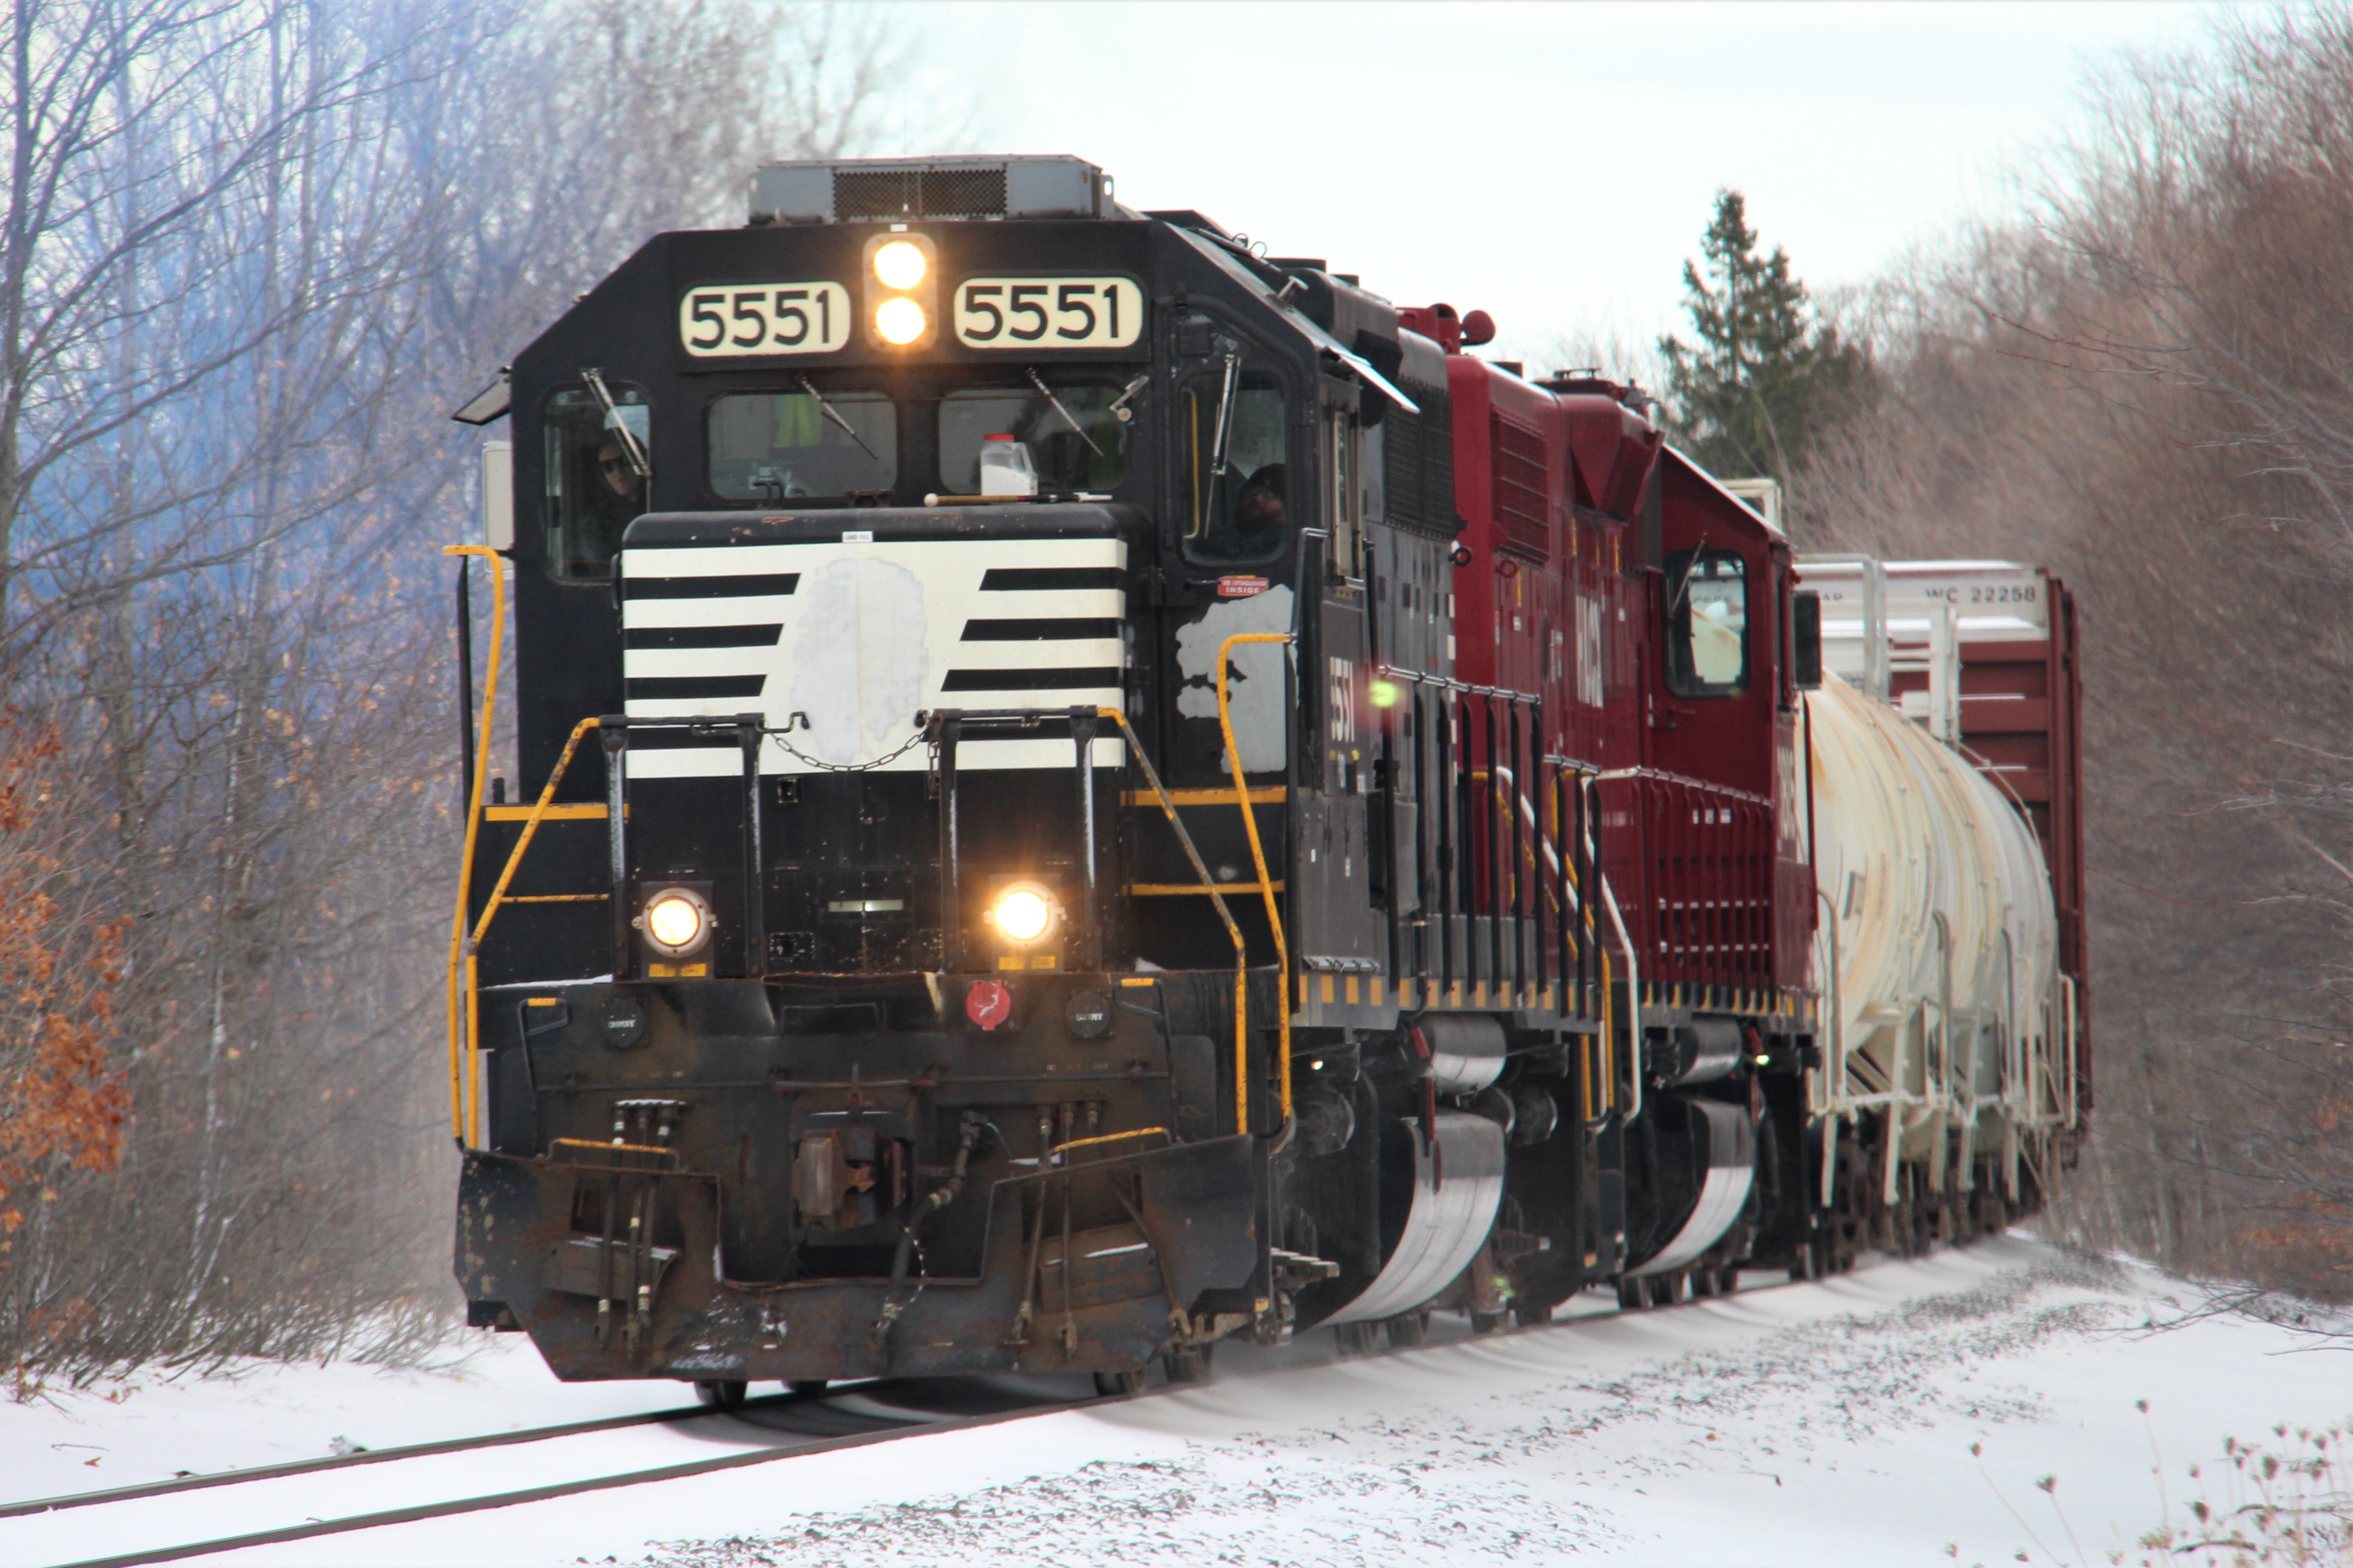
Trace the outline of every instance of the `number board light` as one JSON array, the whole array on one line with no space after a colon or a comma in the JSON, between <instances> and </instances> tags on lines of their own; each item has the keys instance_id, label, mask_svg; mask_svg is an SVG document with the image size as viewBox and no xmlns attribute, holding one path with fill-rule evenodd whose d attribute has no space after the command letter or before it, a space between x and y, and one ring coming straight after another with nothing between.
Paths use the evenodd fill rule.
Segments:
<instances>
[{"instance_id":1,"label":"number board light","mask_svg":"<svg viewBox=\"0 0 2353 1568\"><path fill-rule=\"evenodd\" d=\"M688 354L699 358L813 354L840 350L849 340L854 310L848 288L832 280L802 282L716 285L691 289L681 299L680 339Z\"/></svg>"},{"instance_id":2,"label":"number board light","mask_svg":"<svg viewBox=\"0 0 2353 1568\"><path fill-rule=\"evenodd\" d=\"M1121 277L976 278L962 280L954 292L954 329L959 343L976 349L1111 349L1133 346L1141 336L1144 325L1143 291L1134 280Z\"/></svg>"}]
</instances>

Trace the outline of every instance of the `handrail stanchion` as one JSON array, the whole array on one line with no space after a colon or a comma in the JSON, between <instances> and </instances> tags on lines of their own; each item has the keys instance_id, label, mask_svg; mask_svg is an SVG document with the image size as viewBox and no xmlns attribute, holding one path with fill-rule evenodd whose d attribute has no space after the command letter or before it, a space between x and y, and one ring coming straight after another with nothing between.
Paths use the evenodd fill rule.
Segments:
<instances>
[{"instance_id":1,"label":"handrail stanchion","mask_svg":"<svg viewBox=\"0 0 2353 1568\"><path fill-rule=\"evenodd\" d=\"M763 978L765 971L765 893L764 843L760 792L763 727L757 716L748 716L739 722L737 731L744 772L744 808L745 816L743 910L744 976L755 980Z\"/></svg>"},{"instance_id":2,"label":"handrail stanchion","mask_svg":"<svg viewBox=\"0 0 2353 1568\"><path fill-rule=\"evenodd\" d=\"M612 890L610 914L612 974L617 981L630 978L634 967L630 903L628 893L627 830L627 790L628 731L625 724L604 726L600 736L606 765L607 809L607 859Z\"/></svg>"},{"instance_id":3,"label":"handrail stanchion","mask_svg":"<svg viewBox=\"0 0 2353 1568\"><path fill-rule=\"evenodd\" d=\"M960 841L956 761L962 726L961 714L934 715L939 795L941 888L940 962L943 973L954 973L961 967L964 917L960 882Z\"/></svg>"},{"instance_id":4,"label":"handrail stanchion","mask_svg":"<svg viewBox=\"0 0 2353 1568\"><path fill-rule=\"evenodd\" d=\"M504 611L503 559L488 545L444 546L444 555L485 557L491 579L492 599L489 658L470 785L460 871L448 953L448 1004L449 1091L453 1136L462 1144L466 1137L462 1088L461 1048L467 1035L464 998L470 989L463 963L473 862L477 847L492 731L493 712L502 643Z\"/></svg>"},{"instance_id":5,"label":"handrail stanchion","mask_svg":"<svg viewBox=\"0 0 2353 1568\"><path fill-rule=\"evenodd\" d=\"M1094 708L1073 707L1070 710L1070 723L1076 753L1076 773L1079 799L1078 833L1082 847L1079 858L1082 871L1083 920L1079 935L1079 966L1083 973L1093 973L1101 967L1101 914L1098 888L1096 814L1094 796L1093 746L1098 721Z\"/></svg>"},{"instance_id":6,"label":"handrail stanchion","mask_svg":"<svg viewBox=\"0 0 2353 1568\"><path fill-rule=\"evenodd\" d=\"M1228 669L1231 650L1240 644L1292 644L1294 637L1286 633L1237 633L1228 637L1219 644L1216 669L1219 717L1238 807L1241 814L1276 951L1278 980L1282 999L1278 1013L1280 1058L1279 1073L1281 1105L1286 1128L1293 1115L1291 1049L1291 1019L1294 1003L1286 940L1230 718ZM1247 1110L1240 1098L1247 1077L1247 1038L1238 1035L1235 1046L1238 1083L1238 1115Z\"/></svg>"}]
</instances>

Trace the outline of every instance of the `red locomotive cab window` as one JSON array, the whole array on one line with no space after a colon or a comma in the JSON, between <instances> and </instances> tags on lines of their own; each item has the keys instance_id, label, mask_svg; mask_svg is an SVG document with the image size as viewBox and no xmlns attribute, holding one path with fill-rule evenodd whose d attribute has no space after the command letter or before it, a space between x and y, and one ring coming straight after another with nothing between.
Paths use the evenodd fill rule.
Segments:
<instances>
[{"instance_id":1,"label":"red locomotive cab window","mask_svg":"<svg viewBox=\"0 0 2353 1568\"><path fill-rule=\"evenodd\" d=\"M1668 596L1664 670L1667 685L1675 695L1689 698L1738 697L1746 688L1749 672L1746 564L1737 553L1721 549L1677 552L1667 558L1663 586Z\"/></svg>"}]
</instances>

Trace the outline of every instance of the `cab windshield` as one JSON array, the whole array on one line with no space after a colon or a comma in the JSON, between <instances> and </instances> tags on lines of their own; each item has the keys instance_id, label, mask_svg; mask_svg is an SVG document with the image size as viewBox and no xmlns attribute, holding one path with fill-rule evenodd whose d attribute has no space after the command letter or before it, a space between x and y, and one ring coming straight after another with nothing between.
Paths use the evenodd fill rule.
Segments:
<instances>
[{"instance_id":1,"label":"cab windshield","mask_svg":"<svg viewBox=\"0 0 2353 1568\"><path fill-rule=\"evenodd\" d=\"M1112 408L1122 394L1116 385L1052 385L1050 397L1034 386L964 390L948 394L939 406L940 480L946 494L979 494L981 447L990 436L1009 436L1027 446L1040 491L1109 492L1126 474L1129 424L1121 422Z\"/></svg>"},{"instance_id":2,"label":"cab windshield","mask_svg":"<svg viewBox=\"0 0 2353 1568\"><path fill-rule=\"evenodd\" d=\"M727 394L714 400L709 411L709 482L713 492L728 500L776 503L797 498L839 498L856 492L889 491L897 479L897 405L881 393L822 390L822 397L805 391Z\"/></svg>"}]
</instances>

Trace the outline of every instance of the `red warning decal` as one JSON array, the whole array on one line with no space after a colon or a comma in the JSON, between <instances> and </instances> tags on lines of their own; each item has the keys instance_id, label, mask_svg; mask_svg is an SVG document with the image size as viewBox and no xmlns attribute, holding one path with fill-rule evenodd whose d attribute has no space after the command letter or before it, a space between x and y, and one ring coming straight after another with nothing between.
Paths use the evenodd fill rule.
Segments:
<instances>
[{"instance_id":1,"label":"red warning decal","mask_svg":"<svg viewBox=\"0 0 2353 1568\"><path fill-rule=\"evenodd\" d=\"M1270 585L1269 580L1262 576L1230 575L1220 577L1218 582L1219 597L1229 598L1255 596L1267 591Z\"/></svg>"},{"instance_id":2,"label":"red warning decal","mask_svg":"<svg viewBox=\"0 0 2353 1568\"><path fill-rule=\"evenodd\" d=\"M976 982L966 994L965 1010L969 1018L983 1030L993 1030L1008 1019L1011 1010L1011 999L1008 988L1000 982L992 979Z\"/></svg>"}]
</instances>

